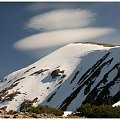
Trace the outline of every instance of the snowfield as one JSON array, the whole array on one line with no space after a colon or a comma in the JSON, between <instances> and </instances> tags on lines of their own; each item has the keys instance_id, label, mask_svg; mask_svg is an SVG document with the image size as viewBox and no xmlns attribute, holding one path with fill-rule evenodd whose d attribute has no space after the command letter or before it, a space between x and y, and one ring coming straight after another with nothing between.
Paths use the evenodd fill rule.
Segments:
<instances>
[{"instance_id":1,"label":"snowfield","mask_svg":"<svg viewBox=\"0 0 120 120\"><path fill-rule=\"evenodd\" d=\"M32 100L37 99L37 101L32 103L34 107L40 104L47 105L58 108L65 111L73 111L77 109L82 103L99 104L113 104L119 101L120 97L120 69L120 46L107 46L95 44L85 43L72 43L57 50L36 62L22 69L12 73L5 77L0 80L0 108L5 107L6 105L6 110L19 110L20 107L24 100Z\"/></svg>"}]
</instances>

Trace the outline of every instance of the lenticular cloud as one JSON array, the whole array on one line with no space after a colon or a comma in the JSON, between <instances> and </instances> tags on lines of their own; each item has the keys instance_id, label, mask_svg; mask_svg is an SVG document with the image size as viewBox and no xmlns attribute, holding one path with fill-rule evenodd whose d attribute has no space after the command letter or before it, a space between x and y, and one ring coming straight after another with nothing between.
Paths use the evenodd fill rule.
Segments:
<instances>
[{"instance_id":1,"label":"lenticular cloud","mask_svg":"<svg viewBox=\"0 0 120 120\"><path fill-rule=\"evenodd\" d=\"M88 41L95 38L101 37L101 36L109 34L115 31L114 29L110 28L91 27L93 22L95 21L95 17L96 13L86 9L62 9L58 10L54 10L44 13L43 13L31 18L26 25L27 28L43 31L42 33L37 34L29 36L18 41L13 44L14 48L21 50L34 50L38 49L49 48L58 46L62 46L69 43L74 42Z\"/></svg>"},{"instance_id":2,"label":"lenticular cloud","mask_svg":"<svg viewBox=\"0 0 120 120\"><path fill-rule=\"evenodd\" d=\"M86 27L92 24L95 19L95 13L85 9L61 9L63 10L59 9L61 10L56 10L50 11L46 13L41 14L31 18L28 22L26 26L28 28L39 30L48 31L53 30L70 29Z\"/></svg>"},{"instance_id":3,"label":"lenticular cloud","mask_svg":"<svg viewBox=\"0 0 120 120\"><path fill-rule=\"evenodd\" d=\"M78 42L87 40L99 37L100 36L102 36L106 34L112 33L114 30L115 29L105 28L86 28L82 29L74 29L68 30L54 31L42 33L36 34L25 38L19 41L17 41L14 45L15 48L22 50L33 50L43 48L55 47L56 46L63 45L73 42Z\"/></svg>"}]
</instances>

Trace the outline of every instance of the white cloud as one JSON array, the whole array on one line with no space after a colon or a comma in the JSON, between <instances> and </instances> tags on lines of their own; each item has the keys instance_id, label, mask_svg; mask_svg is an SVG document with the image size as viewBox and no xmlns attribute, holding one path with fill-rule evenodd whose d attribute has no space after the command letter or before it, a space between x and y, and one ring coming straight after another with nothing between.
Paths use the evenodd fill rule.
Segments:
<instances>
[{"instance_id":1,"label":"white cloud","mask_svg":"<svg viewBox=\"0 0 120 120\"><path fill-rule=\"evenodd\" d=\"M52 30L69 29L79 28L83 27L87 27L93 23L94 20L95 22L95 13L91 11L84 9L59 9L61 10L56 10L50 11L46 13L41 14L31 18L26 25L27 28L30 28L40 30L48 31Z\"/></svg>"},{"instance_id":2,"label":"white cloud","mask_svg":"<svg viewBox=\"0 0 120 120\"><path fill-rule=\"evenodd\" d=\"M36 34L25 38L16 42L14 45L15 48L21 50L34 50L42 48L46 48L58 46L67 44L72 42L76 42L80 41L79 42L92 39L95 38L100 37L104 35L106 35L113 32L114 31L115 31L114 29L106 28L84 28L80 29L76 29L66 30L54 31L43 33Z\"/></svg>"}]
</instances>

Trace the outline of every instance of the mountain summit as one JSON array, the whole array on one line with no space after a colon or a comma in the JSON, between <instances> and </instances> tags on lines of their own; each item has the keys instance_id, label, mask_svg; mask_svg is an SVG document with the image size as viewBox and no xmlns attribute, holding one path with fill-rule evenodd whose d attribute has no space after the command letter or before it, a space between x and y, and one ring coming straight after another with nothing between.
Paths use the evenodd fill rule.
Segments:
<instances>
[{"instance_id":1,"label":"mountain summit","mask_svg":"<svg viewBox=\"0 0 120 120\"><path fill-rule=\"evenodd\" d=\"M22 69L12 73L5 77L0 80L0 108L4 107L8 110L19 110L25 100L28 101L32 101L32 106L36 106L40 104L58 108L62 110L69 110L73 111L81 105L86 103L100 105L104 104L108 104L112 105L120 100L120 47L112 45L106 44L100 44L85 42L87 43L72 43L61 48L43 58L36 62Z\"/></svg>"}]
</instances>

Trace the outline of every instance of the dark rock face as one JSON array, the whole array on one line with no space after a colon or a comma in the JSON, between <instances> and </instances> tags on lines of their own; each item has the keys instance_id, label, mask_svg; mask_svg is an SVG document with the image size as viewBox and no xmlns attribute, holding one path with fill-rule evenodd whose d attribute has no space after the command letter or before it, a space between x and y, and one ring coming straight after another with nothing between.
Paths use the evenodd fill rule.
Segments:
<instances>
[{"instance_id":1,"label":"dark rock face","mask_svg":"<svg viewBox=\"0 0 120 120\"><path fill-rule=\"evenodd\" d=\"M115 85L120 82L120 63L115 64L109 71L105 73L103 77L98 84L96 84L94 88L91 91L91 87L96 81L96 80L101 73L103 68L106 66L108 67L112 62L113 60L113 58L111 58L108 60L106 60L110 53L109 51L107 54L106 54L99 60L89 69L84 73L77 83L77 87L62 103L59 108L59 109L63 110L67 110L67 108L75 98L76 98L83 88L84 86L84 95L86 95L86 99L82 102L82 104L86 104L86 103L98 105L111 105L118 101L119 101L120 97L120 90L116 91L116 94L112 95L110 95L110 90ZM117 69L117 71L118 71L116 75L113 79L114 80L109 81L108 78L108 77L110 74L112 72ZM74 77L75 78L78 73L77 71ZM72 82L75 79L72 79L71 84ZM102 84L102 88L101 86Z\"/></svg>"}]
</instances>

